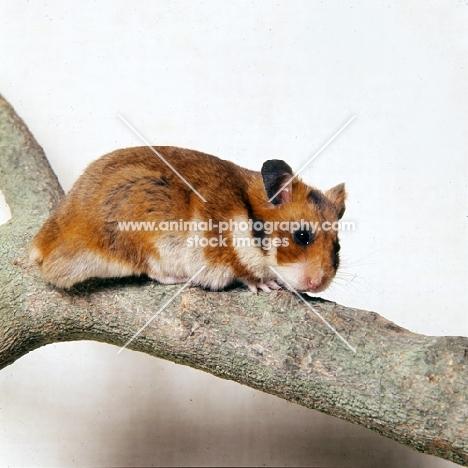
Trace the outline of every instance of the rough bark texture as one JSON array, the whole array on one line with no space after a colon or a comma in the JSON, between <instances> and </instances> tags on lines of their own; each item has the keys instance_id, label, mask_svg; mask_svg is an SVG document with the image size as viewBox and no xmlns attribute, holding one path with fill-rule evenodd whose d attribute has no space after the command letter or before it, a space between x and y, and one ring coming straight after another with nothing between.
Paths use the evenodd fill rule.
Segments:
<instances>
[{"instance_id":1,"label":"rough bark texture","mask_svg":"<svg viewBox=\"0 0 468 468\"><path fill-rule=\"evenodd\" d=\"M467 387L468 337L430 337L411 333L375 313L347 308L331 302L310 299L310 303L358 350L354 353L308 308L295 296L283 291L255 296L243 289L220 293L209 292L196 288L188 288L179 296L130 344L129 348L191 366L326 413L360 424L417 450L442 457L462 465L468 466ZM55 289L44 283L27 259L28 243L63 192L41 149L7 102L0 97L0 186L12 210L13 218L0 229L0 369L30 351L49 343L74 340L94 340L123 346L181 286L163 286L141 278L118 280L91 280L68 291Z\"/></svg>"}]
</instances>

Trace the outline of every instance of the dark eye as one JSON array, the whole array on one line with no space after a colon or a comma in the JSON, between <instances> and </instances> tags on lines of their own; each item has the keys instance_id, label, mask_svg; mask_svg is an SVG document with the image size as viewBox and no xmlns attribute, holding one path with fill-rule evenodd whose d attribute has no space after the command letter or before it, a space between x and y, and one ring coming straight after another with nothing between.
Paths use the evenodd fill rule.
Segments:
<instances>
[{"instance_id":1,"label":"dark eye","mask_svg":"<svg viewBox=\"0 0 468 468\"><path fill-rule=\"evenodd\" d=\"M312 242L313 236L311 231L309 230L298 230L294 232L294 241L300 245L304 245L304 246L308 245Z\"/></svg>"},{"instance_id":2,"label":"dark eye","mask_svg":"<svg viewBox=\"0 0 468 468\"><path fill-rule=\"evenodd\" d=\"M340 245L338 241L337 240L334 244L334 253L337 254L340 250L341 249Z\"/></svg>"}]
</instances>

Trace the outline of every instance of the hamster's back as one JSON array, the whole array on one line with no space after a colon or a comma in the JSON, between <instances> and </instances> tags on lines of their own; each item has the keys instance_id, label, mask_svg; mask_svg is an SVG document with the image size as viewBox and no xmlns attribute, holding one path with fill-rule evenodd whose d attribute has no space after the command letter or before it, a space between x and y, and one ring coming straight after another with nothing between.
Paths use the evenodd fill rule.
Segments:
<instances>
[{"instance_id":1,"label":"hamster's back","mask_svg":"<svg viewBox=\"0 0 468 468\"><path fill-rule=\"evenodd\" d=\"M167 221L192 219L195 212L202 217L239 209L238 205L245 198L249 181L259 174L216 157L190 150L172 147L154 147L163 160L149 147L134 147L115 151L91 163L32 241L30 258L37 263L43 276L55 285L66 287L92 276L110 277L144 273L148 270L147 253L152 241L147 233L131 232L122 237L117 230L117 223L124 221Z\"/></svg>"}]
</instances>

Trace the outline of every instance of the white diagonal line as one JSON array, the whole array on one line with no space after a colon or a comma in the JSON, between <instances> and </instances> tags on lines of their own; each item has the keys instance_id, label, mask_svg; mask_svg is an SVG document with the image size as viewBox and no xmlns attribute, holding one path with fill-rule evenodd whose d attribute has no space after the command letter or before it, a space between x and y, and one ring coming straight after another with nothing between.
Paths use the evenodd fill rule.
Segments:
<instances>
[{"instance_id":1,"label":"white diagonal line","mask_svg":"<svg viewBox=\"0 0 468 468\"><path fill-rule=\"evenodd\" d=\"M349 349L351 349L355 353L358 351L352 346L349 343L345 338L341 336L337 330L314 308L286 281L274 268L270 266L270 268L288 287L295 295L305 303L307 307L319 317L325 324L329 328L347 345Z\"/></svg>"},{"instance_id":2,"label":"white diagonal line","mask_svg":"<svg viewBox=\"0 0 468 468\"><path fill-rule=\"evenodd\" d=\"M185 283L183 287L170 299L152 316L150 320L147 321L145 325L140 328L132 337L131 339L127 341L123 347L119 350L117 354L119 354L139 335L158 315L178 296L191 282L197 276L198 276L201 271L207 267L203 266L193 275L187 283Z\"/></svg>"},{"instance_id":3,"label":"white diagonal line","mask_svg":"<svg viewBox=\"0 0 468 468\"><path fill-rule=\"evenodd\" d=\"M311 163L338 135L357 117L355 115L345 123L320 149L310 158L308 162L301 167L277 192L269 199L269 203L283 190Z\"/></svg>"},{"instance_id":4,"label":"white diagonal line","mask_svg":"<svg viewBox=\"0 0 468 468\"><path fill-rule=\"evenodd\" d=\"M205 198L181 175L158 151L129 123L121 114L117 115L148 147L184 182L203 202L207 202Z\"/></svg>"}]
</instances>

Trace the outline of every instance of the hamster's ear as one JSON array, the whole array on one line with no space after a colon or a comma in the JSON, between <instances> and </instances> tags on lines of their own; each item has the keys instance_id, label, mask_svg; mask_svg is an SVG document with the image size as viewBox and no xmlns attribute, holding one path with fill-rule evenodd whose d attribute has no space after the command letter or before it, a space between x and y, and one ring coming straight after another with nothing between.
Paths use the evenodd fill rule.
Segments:
<instances>
[{"instance_id":1,"label":"hamster's ear","mask_svg":"<svg viewBox=\"0 0 468 468\"><path fill-rule=\"evenodd\" d=\"M291 198L291 184L289 184L283 188L284 185L292 178L293 174L292 170L288 164L281 160L268 160L262 165L261 174L266 192L269 199L274 197L271 201L274 205L278 205L290 202ZM280 189L281 191L277 194Z\"/></svg>"},{"instance_id":2,"label":"hamster's ear","mask_svg":"<svg viewBox=\"0 0 468 468\"><path fill-rule=\"evenodd\" d=\"M325 192L325 194L330 201L331 201L335 208L338 215L338 219L341 219L345 211L345 202L346 196L345 185L342 183L332 188Z\"/></svg>"}]
</instances>

